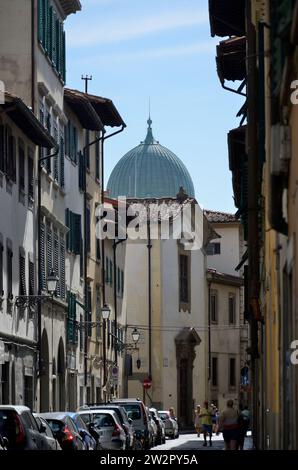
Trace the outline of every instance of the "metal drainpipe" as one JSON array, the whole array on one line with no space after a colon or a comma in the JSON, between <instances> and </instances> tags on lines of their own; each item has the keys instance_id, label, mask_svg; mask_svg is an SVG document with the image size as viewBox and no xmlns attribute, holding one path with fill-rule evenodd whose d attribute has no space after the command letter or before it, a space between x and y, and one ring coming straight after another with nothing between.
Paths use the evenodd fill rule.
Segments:
<instances>
[{"instance_id":1,"label":"metal drainpipe","mask_svg":"<svg viewBox=\"0 0 298 470\"><path fill-rule=\"evenodd\" d=\"M151 285L152 279L151 266L152 268L151 252L152 246L151 239L150 220L148 216L147 223L147 232L148 242L147 246L148 250L148 314L149 336L149 370L148 379L149 377L152 381L152 289Z\"/></svg>"},{"instance_id":2,"label":"metal drainpipe","mask_svg":"<svg viewBox=\"0 0 298 470\"><path fill-rule=\"evenodd\" d=\"M248 115L248 180L249 184L248 197L248 242L249 264L249 300L257 299L259 295L259 243L258 236L258 200L259 188L258 165L258 105L258 92L256 56L257 52L256 43L256 33L255 28L252 22L251 11L251 0L247 0L246 4L247 32L247 93ZM258 373L258 367L256 355L258 348L258 324L256 319L252 318L251 322L252 336L252 363L253 385L254 394L253 401L253 437L254 447L258 449L259 436L259 403L258 390L259 386Z\"/></svg>"}]
</instances>

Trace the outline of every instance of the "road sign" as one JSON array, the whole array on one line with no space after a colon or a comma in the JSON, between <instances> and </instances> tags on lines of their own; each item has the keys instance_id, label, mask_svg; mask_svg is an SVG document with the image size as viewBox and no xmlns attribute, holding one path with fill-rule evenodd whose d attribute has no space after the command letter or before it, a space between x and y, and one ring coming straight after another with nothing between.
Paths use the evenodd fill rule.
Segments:
<instances>
[{"instance_id":1,"label":"road sign","mask_svg":"<svg viewBox=\"0 0 298 470\"><path fill-rule=\"evenodd\" d=\"M114 378L116 377L117 379L118 375L118 368L117 366L113 366L112 369L112 377Z\"/></svg>"},{"instance_id":2,"label":"road sign","mask_svg":"<svg viewBox=\"0 0 298 470\"><path fill-rule=\"evenodd\" d=\"M152 385L152 381L148 378L145 378L143 381L143 388L146 389L150 389Z\"/></svg>"}]
</instances>

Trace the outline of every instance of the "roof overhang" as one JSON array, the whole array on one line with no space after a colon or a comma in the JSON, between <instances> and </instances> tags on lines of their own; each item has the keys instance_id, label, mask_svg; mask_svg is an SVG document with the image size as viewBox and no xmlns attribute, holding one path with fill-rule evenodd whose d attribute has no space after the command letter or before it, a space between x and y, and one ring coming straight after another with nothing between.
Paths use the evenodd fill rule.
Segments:
<instances>
[{"instance_id":1,"label":"roof overhang","mask_svg":"<svg viewBox=\"0 0 298 470\"><path fill-rule=\"evenodd\" d=\"M83 128L94 131L100 131L104 129L104 126L98 115L84 93L79 92L75 90L65 89L64 92L64 99L67 104L77 116Z\"/></svg>"},{"instance_id":2,"label":"roof overhang","mask_svg":"<svg viewBox=\"0 0 298 470\"><path fill-rule=\"evenodd\" d=\"M232 173L232 180L233 188L235 203L236 207L240 208L241 202L241 174L242 168L243 158L246 154L246 126L241 126L241 127L231 130L228 134L229 165L229 167Z\"/></svg>"},{"instance_id":3,"label":"roof overhang","mask_svg":"<svg viewBox=\"0 0 298 470\"><path fill-rule=\"evenodd\" d=\"M233 38L223 41L221 41L217 47L217 55L216 59L217 67L217 72L220 80L223 85L225 80L232 81L240 80L243 81L246 77L246 37L244 36L242 37L237 37Z\"/></svg>"},{"instance_id":4,"label":"roof overhang","mask_svg":"<svg viewBox=\"0 0 298 470\"><path fill-rule=\"evenodd\" d=\"M62 9L66 16L67 16L81 10L82 8L81 4L79 0L60 0L60 4Z\"/></svg>"},{"instance_id":5,"label":"roof overhang","mask_svg":"<svg viewBox=\"0 0 298 470\"><path fill-rule=\"evenodd\" d=\"M33 143L39 146L47 148L52 148L56 146L56 142L53 138L35 116L31 109L27 107L27 106L21 99L6 92L5 93L5 103L0 105L6 114L23 132Z\"/></svg>"},{"instance_id":6,"label":"roof overhang","mask_svg":"<svg viewBox=\"0 0 298 470\"><path fill-rule=\"evenodd\" d=\"M245 6L246 0L209 0L209 13L211 33L211 37L218 36L222 37L229 36L241 36L245 35Z\"/></svg>"},{"instance_id":7,"label":"roof overhang","mask_svg":"<svg viewBox=\"0 0 298 470\"><path fill-rule=\"evenodd\" d=\"M236 287L240 287L244 285L244 281L241 277L228 274L219 272L216 270L212 269L208 269L207 271L209 279L209 282L213 282L218 284L222 284Z\"/></svg>"},{"instance_id":8,"label":"roof overhang","mask_svg":"<svg viewBox=\"0 0 298 470\"><path fill-rule=\"evenodd\" d=\"M87 97L102 121L105 126L118 127L122 126L126 127L126 125L119 113L112 100L106 98L88 94L86 94Z\"/></svg>"}]
</instances>

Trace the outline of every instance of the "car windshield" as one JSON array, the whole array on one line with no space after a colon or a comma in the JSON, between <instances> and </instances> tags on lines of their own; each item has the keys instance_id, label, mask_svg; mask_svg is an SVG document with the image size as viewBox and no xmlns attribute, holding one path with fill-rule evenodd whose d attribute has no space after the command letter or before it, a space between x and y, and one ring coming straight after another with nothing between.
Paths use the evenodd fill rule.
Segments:
<instances>
[{"instance_id":1,"label":"car windshield","mask_svg":"<svg viewBox=\"0 0 298 470\"><path fill-rule=\"evenodd\" d=\"M60 421L52 419L47 419L47 421L51 428L54 433L61 431L64 426L64 423Z\"/></svg>"},{"instance_id":2,"label":"car windshield","mask_svg":"<svg viewBox=\"0 0 298 470\"><path fill-rule=\"evenodd\" d=\"M78 428L78 429L82 429L86 431L88 431L88 429L84 421L80 415L77 415L74 419L75 422Z\"/></svg>"},{"instance_id":3,"label":"car windshield","mask_svg":"<svg viewBox=\"0 0 298 470\"><path fill-rule=\"evenodd\" d=\"M103 427L114 426L115 424L113 419L111 415L107 414L101 414L97 413L99 414L93 414L93 420L96 426L99 427Z\"/></svg>"},{"instance_id":4,"label":"car windshield","mask_svg":"<svg viewBox=\"0 0 298 470\"><path fill-rule=\"evenodd\" d=\"M123 404L123 405L127 413L127 416L133 420L136 420L141 419L141 414L140 407L139 405L127 404Z\"/></svg>"},{"instance_id":5,"label":"car windshield","mask_svg":"<svg viewBox=\"0 0 298 470\"><path fill-rule=\"evenodd\" d=\"M159 415L162 420L170 419L169 418L169 414L167 413L158 412Z\"/></svg>"}]
</instances>

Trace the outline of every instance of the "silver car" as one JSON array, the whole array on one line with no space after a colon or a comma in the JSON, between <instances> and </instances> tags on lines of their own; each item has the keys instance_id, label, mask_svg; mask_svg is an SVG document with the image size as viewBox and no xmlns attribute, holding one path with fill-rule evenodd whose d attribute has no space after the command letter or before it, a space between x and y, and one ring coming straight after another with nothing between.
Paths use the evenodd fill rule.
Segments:
<instances>
[{"instance_id":1,"label":"silver car","mask_svg":"<svg viewBox=\"0 0 298 470\"><path fill-rule=\"evenodd\" d=\"M94 424L95 429L98 429L100 433L100 444L103 450L126 450L126 436L125 432L122 427L119 419L116 412L112 410L96 409L98 410L88 410L78 412L84 421L88 420L90 423L90 414L91 416L91 420Z\"/></svg>"},{"instance_id":2,"label":"silver car","mask_svg":"<svg viewBox=\"0 0 298 470\"><path fill-rule=\"evenodd\" d=\"M54 436L52 430L46 420L35 413L33 413L33 417L34 416L38 426L40 433L42 433L45 437L49 445L52 450L62 450L60 445L57 440Z\"/></svg>"},{"instance_id":3,"label":"silver car","mask_svg":"<svg viewBox=\"0 0 298 470\"><path fill-rule=\"evenodd\" d=\"M171 418L169 412L167 411L158 411L158 413L165 425L165 435L170 438L174 439L179 437L179 433L178 424L176 420L176 419Z\"/></svg>"}]
</instances>

